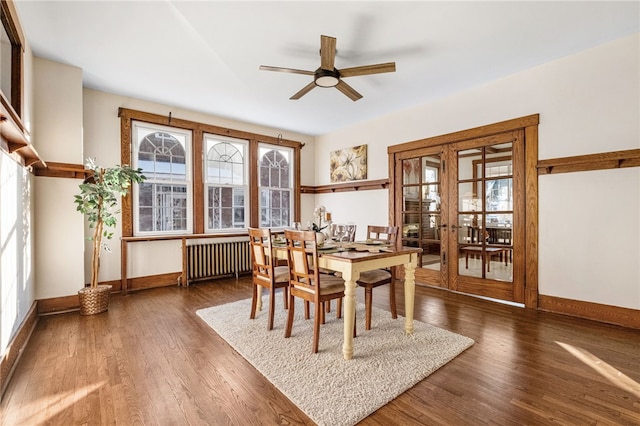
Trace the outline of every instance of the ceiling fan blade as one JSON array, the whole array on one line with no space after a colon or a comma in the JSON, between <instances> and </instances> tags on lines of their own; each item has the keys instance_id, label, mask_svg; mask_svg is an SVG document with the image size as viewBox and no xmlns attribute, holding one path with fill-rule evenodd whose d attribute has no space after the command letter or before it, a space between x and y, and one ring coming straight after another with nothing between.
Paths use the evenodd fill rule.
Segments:
<instances>
[{"instance_id":1,"label":"ceiling fan blade","mask_svg":"<svg viewBox=\"0 0 640 426\"><path fill-rule=\"evenodd\" d=\"M292 100L297 100L299 99L310 91L316 86L314 81L313 81L304 87L290 98Z\"/></svg>"},{"instance_id":2,"label":"ceiling fan blade","mask_svg":"<svg viewBox=\"0 0 640 426\"><path fill-rule=\"evenodd\" d=\"M321 46L320 50L321 60L321 68L327 70L332 71L334 68L336 52L336 38L322 35L321 38Z\"/></svg>"},{"instance_id":3,"label":"ceiling fan blade","mask_svg":"<svg viewBox=\"0 0 640 426\"><path fill-rule=\"evenodd\" d=\"M299 70L297 69L287 68L268 66L261 65L258 69L262 70L292 73L297 74L310 75L314 75L314 71Z\"/></svg>"},{"instance_id":4,"label":"ceiling fan blade","mask_svg":"<svg viewBox=\"0 0 640 426\"><path fill-rule=\"evenodd\" d=\"M340 77L348 77L365 75L391 72L395 72L396 70L395 62L386 63L371 65L348 68L339 70Z\"/></svg>"},{"instance_id":5,"label":"ceiling fan blade","mask_svg":"<svg viewBox=\"0 0 640 426\"><path fill-rule=\"evenodd\" d=\"M359 100L363 96L345 82L341 80L341 81L337 82L339 83L334 87L340 91L352 100L355 101Z\"/></svg>"}]
</instances>

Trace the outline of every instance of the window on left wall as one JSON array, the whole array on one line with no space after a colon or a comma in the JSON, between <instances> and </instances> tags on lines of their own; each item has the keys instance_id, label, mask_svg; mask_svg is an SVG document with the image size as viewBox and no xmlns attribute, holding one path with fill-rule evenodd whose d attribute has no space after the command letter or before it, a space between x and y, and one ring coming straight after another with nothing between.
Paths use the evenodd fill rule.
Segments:
<instances>
[{"instance_id":1,"label":"window on left wall","mask_svg":"<svg viewBox=\"0 0 640 426\"><path fill-rule=\"evenodd\" d=\"M21 118L22 112L22 67L23 37L18 24L17 15L13 5L9 2L2 1L0 5L0 13L2 25L0 29L0 90L3 107L9 110L9 113L15 114L16 118Z\"/></svg>"}]
</instances>

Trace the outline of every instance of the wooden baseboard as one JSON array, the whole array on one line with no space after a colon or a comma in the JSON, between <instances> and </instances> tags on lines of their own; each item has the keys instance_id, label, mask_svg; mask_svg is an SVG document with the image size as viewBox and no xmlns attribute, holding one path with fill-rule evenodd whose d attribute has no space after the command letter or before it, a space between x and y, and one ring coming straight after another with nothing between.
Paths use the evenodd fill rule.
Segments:
<instances>
[{"instance_id":1,"label":"wooden baseboard","mask_svg":"<svg viewBox=\"0 0 640 426\"><path fill-rule=\"evenodd\" d=\"M12 339L9 343L5 352L0 360L0 401L7 387L12 374L17 363L24 350L37 323L38 319L38 302L34 301L28 313Z\"/></svg>"},{"instance_id":2,"label":"wooden baseboard","mask_svg":"<svg viewBox=\"0 0 640 426\"><path fill-rule=\"evenodd\" d=\"M127 279L127 291L133 291L174 285L178 285L178 279L182 276L182 272L173 272L175 273L170 273L134 278ZM121 285L117 286L121 288Z\"/></svg>"},{"instance_id":3,"label":"wooden baseboard","mask_svg":"<svg viewBox=\"0 0 640 426\"><path fill-rule=\"evenodd\" d=\"M79 299L77 294L73 295L38 300L38 315L44 315L75 311L79 311ZM128 279L128 290L132 291L173 285L177 285L178 279L182 274L181 272L170 273L143 277ZM119 293L121 290L121 281L118 280L100 282L100 284L112 285L112 293Z\"/></svg>"},{"instance_id":4,"label":"wooden baseboard","mask_svg":"<svg viewBox=\"0 0 640 426\"><path fill-rule=\"evenodd\" d=\"M595 303L562 298L553 296L539 295L538 300L538 309L544 311L564 314L586 319L613 324L636 329L640 329L640 311L633 309Z\"/></svg>"},{"instance_id":5,"label":"wooden baseboard","mask_svg":"<svg viewBox=\"0 0 640 426\"><path fill-rule=\"evenodd\" d=\"M554 313L563 314L636 329L640 329L640 311L632 309L544 295L538 295L538 310ZM163 274L128 279L128 290L133 291L173 285L177 285L181 272ZM38 300L37 313L41 315L79 310L79 303L77 295ZM119 292L121 288L120 281L108 281L100 284L112 284L114 292Z\"/></svg>"},{"instance_id":6,"label":"wooden baseboard","mask_svg":"<svg viewBox=\"0 0 640 426\"><path fill-rule=\"evenodd\" d=\"M65 296L38 300L38 315L44 315L56 313L60 313L72 311L79 310L79 299L77 294L70 296Z\"/></svg>"}]
</instances>

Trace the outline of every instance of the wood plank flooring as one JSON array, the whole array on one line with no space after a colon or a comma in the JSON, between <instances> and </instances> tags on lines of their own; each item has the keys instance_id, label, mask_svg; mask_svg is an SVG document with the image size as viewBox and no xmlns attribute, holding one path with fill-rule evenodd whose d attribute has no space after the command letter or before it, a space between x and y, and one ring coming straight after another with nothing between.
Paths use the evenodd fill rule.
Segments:
<instances>
[{"instance_id":1,"label":"wood plank flooring","mask_svg":"<svg viewBox=\"0 0 640 426\"><path fill-rule=\"evenodd\" d=\"M113 297L108 313L87 317L74 313L42 317L18 365L0 406L2 425L310 425L314 423L195 315L197 309L250 297L249 277L198 283L187 288L169 287L146 290ZM510 306L426 287L418 287L416 294L416 319L474 338L477 344L360 423L364 425L640 425L640 331ZM374 290L374 304L388 311L388 295L386 286ZM404 313L402 286L398 284L399 315ZM362 289L357 296L362 301Z\"/></svg>"}]
</instances>

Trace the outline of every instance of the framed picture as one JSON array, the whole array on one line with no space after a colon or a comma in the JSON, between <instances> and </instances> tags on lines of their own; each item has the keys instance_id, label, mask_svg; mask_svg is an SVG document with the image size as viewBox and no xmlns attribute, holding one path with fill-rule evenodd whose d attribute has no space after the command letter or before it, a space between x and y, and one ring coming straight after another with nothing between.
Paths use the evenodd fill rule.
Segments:
<instances>
[{"instance_id":1,"label":"framed picture","mask_svg":"<svg viewBox=\"0 0 640 426\"><path fill-rule=\"evenodd\" d=\"M330 174L331 182L342 182L367 179L367 144L330 152Z\"/></svg>"}]
</instances>

